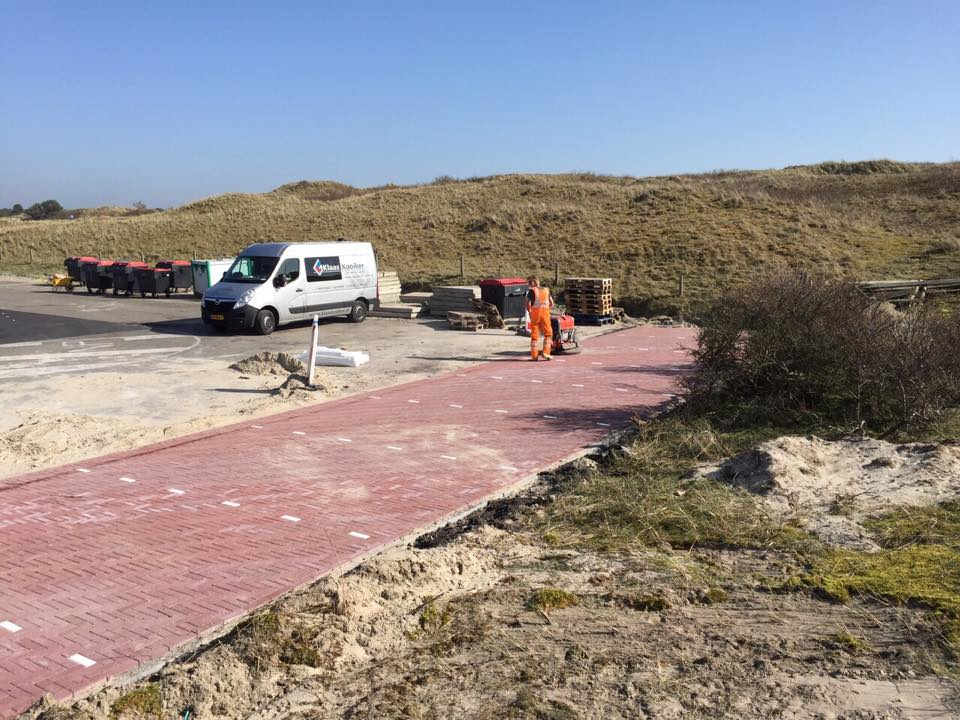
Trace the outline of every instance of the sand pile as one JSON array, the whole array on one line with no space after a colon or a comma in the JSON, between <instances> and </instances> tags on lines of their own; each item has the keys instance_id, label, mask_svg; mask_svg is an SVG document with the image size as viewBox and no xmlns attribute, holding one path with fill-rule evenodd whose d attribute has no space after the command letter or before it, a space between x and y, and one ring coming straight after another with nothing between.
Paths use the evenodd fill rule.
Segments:
<instances>
[{"instance_id":1,"label":"sand pile","mask_svg":"<svg viewBox=\"0 0 960 720\"><path fill-rule=\"evenodd\" d=\"M230 365L231 369L236 370L244 374L257 376L272 375L284 376L294 374L306 377L307 369L301 361L294 356L284 352L276 353L265 351L251 356Z\"/></svg>"},{"instance_id":2,"label":"sand pile","mask_svg":"<svg viewBox=\"0 0 960 720\"><path fill-rule=\"evenodd\" d=\"M797 518L812 532L831 544L869 550L878 549L859 521L897 505L918 506L931 505L960 496L960 446L912 443L899 445L871 439L861 440L826 441L816 437L785 436L762 444L717 466L702 469L700 473L733 484L759 496L777 518Z\"/></svg>"}]
</instances>

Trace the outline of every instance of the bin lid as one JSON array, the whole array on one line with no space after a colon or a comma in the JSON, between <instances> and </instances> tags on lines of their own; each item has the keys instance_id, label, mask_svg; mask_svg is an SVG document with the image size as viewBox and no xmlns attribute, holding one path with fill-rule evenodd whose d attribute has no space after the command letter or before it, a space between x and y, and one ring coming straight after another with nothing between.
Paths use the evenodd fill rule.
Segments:
<instances>
[{"instance_id":1,"label":"bin lid","mask_svg":"<svg viewBox=\"0 0 960 720\"><path fill-rule=\"evenodd\" d=\"M521 284L526 285L528 281L524 278L520 277L512 277L510 278L490 278L482 280L478 283L482 286L504 286Z\"/></svg>"},{"instance_id":2,"label":"bin lid","mask_svg":"<svg viewBox=\"0 0 960 720\"><path fill-rule=\"evenodd\" d=\"M171 268L156 267L154 269L153 267L153 272L160 273L169 273Z\"/></svg>"},{"instance_id":3,"label":"bin lid","mask_svg":"<svg viewBox=\"0 0 960 720\"><path fill-rule=\"evenodd\" d=\"M171 265L178 266L186 266L190 265L190 262L185 260L173 260Z\"/></svg>"},{"instance_id":4,"label":"bin lid","mask_svg":"<svg viewBox=\"0 0 960 720\"><path fill-rule=\"evenodd\" d=\"M77 259L80 263L87 264L95 264L99 262L98 258L92 257L81 257Z\"/></svg>"},{"instance_id":5,"label":"bin lid","mask_svg":"<svg viewBox=\"0 0 960 720\"><path fill-rule=\"evenodd\" d=\"M110 260L101 260L97 262L98 266L106 267L114 265L114 261Z\"/></svg>"},{"instance_id":6,"label":"bin lid","mask_svg":"<svg viewBox=\"0 0 960 720\"><path fill-rule=\"evenodd\" d=\"M137 261L130 261L125 264L129 267L134 268L144 268L148 267L147 262Z\"/></svg>"}]
</instances>

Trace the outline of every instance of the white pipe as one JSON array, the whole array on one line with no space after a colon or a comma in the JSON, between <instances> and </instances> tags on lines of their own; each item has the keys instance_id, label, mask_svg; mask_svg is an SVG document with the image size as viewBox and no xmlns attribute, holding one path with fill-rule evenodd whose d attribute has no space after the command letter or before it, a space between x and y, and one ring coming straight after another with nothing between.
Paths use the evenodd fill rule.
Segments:
<instances>
[{"instance_id":1,"label":"white pipe","mask_svg":"<svg viewBox=\"0 0 960 720\"><path fill-rule=\"evenodd\" d=\"M311 343L309 354L308 371L308 385L313 388L314 380L314 376L316 364L316 353L318 342L319 329L318 326L318 315L313 315Z\"/></svg>"}]
</instances>

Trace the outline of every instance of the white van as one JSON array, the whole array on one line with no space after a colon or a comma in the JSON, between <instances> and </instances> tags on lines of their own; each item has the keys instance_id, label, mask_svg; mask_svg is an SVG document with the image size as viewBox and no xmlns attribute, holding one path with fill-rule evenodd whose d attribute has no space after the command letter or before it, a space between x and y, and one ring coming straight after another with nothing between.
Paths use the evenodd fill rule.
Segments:
<instances>
[{"instance_id":1,"label":"white van","mask_svg":"<svg viewBox=\"0 0 960 720\"><path fill-rule=\"evenodd\" d=\"M371 243L341 241L329 243L267 243L251 245L241 252L220 280L203 293L201 316L204 323L234 330L254 330L264 335L270 334L278 326L319 316L345 316L354 322L362 322L378 297L376 260Z\"/></svg>"}]
</instances>

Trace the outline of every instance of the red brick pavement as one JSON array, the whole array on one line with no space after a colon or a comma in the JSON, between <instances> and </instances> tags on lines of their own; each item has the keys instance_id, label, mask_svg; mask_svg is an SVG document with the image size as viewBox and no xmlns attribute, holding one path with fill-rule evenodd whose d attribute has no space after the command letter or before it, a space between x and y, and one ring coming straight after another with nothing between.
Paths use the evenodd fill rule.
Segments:
<instances>
[{"instance_id":1,"label":"red brick pavement","mask_svg":"<svg viewBox=\"0 0 960 720\"><path fill-rule=\"evenodd\" d=\"M48 691L61 700L186 646L200 635L321 576L514 485L543 468L597 442L638 413L648 413L669 397L692 343L692 331L683 329L637 328L593 338L581 354L544 362L494 361L445 376L375 391L8 480L0 489L0 717L11 717Z\"/></svg>"}]
</instances>

